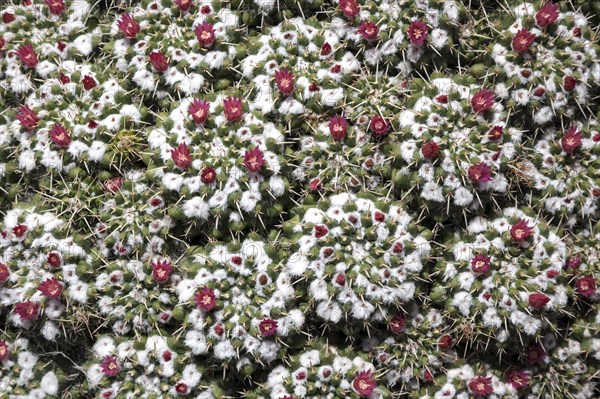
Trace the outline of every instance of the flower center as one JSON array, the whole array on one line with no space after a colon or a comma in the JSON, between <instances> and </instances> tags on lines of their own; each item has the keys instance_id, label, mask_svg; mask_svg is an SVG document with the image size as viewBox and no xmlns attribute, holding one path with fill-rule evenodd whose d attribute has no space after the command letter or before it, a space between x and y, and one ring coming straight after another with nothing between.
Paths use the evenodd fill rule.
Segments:
<instances>
[{"instance_id":1,"label":"flower center","mask_svg":"<svg viewBox=\"0 0 600 399\"><path fill-rule=\"evenodd\" d=\"M204 40L208 40L212 37L211 36L210 32L206 31L203 31L201 34L201 38Z\"/></svg>"},{"instance_id":2,"label":"flower center","mask_svg":"<svg viewBox=\"0 0 600 399\"><path fill-rule=\"evenodd\" d=\"M418 39L422 36L423 32L421 29L417 28L416 27L413 31L413 36Z\"/></svg>"},{"instance_id":3,"label":"flower center","mask_svg":"<svg viewBox=\"0 0 600 399\"><path fill-rule=\"evenodd\" d=\"M212 303L212 299L211 296L208 295L204 295L202 298L202 304L206 305L210 305Z\"/></svg>"}]
</instances>

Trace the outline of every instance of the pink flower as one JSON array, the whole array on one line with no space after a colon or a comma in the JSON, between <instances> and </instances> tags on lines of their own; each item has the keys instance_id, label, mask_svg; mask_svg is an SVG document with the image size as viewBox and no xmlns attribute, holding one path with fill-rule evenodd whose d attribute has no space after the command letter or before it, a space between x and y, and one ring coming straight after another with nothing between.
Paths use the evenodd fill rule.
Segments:
<instances>
[{"instance_id":1,"label":"pink flower","mask_svg":"<svg viewBox=\"0 0 600 399\"><path fill-rule=\"evenodd\" d=\"M246 150L244 157L244 164L247 169L251 172L257 172L261 169L264 164L264 159L262 151L257 147L253 148L255 149L250 150Z\"/></svg>"},{"instance_id":2,"label":"pink flower","mask_svg":"<svg viewBox=\"0 0 600 399\"><path fill-rule=\"evenodd\" d=\"M563 90L568 92L573 90L575 87L577 83L577 79L575 77L571 76L565 76L563 80Z\"/></svg>"},{"instance_id":3,"label":"pink flower","mask_svg":"<svg viewBox=\"0 0 600 399\"><path fill-rule=\"evenodd\" d=\"M562 138L561 143L562 149L567 153L572 153L578 148L582 146L582 132L577 130L577 126L571 126Z\"/></svg>"},{"instance_id":4,"label":"pink flower","mask_svg":"<svg viewBox=\"0 0 600 399\"><path fill-rule=\"evenodd\" d=\"M39 285L38 290L42 292L42 294L52 299L56 299L60 297L63 290L62 284L55 278L48 278Z\"/></svg>"},{"instance_id":5,"label":"pink flower","mask_svg":"<svg viewBox=\"0 0 600 399\"><path fill-rule=\"evenodd\" d=\"M421 153L424 158L432 161L436 159L439 155L440 147L435 141L429 141L421 147Z\"/></svg>"},{"instance_id":6,"label":"pink flower","mask_svg":"<svg viewBox=\"0 0 600 399\"><path fill-rule=\"evenodd\" d=\"M174 3L179 7L180 11L185 12L189 11L189 8L190 10L192 4L192 0L174 0Z\"/></svg>"},{"instance_id":7,"label":"pink flower","mask_svg":"<svg viewBox=\"0 0 600 399\"><path fill-rule=\"evenodd\" d=\"M213 25L205 22L195 27L195 31L196 35L198 41L201 46L206 48L211 47L214 41L215 37L215 31Z\"/></svg>"},{"instance_id":8,"label":"pink flower","mask_svg":"<svg viewBox=\"0 0 600 399\"><path fill-rule=\"evenodd\" d=\"M5 24L8 24L14 21L16 18L14 14L9 12L5 12L2 16L2 19Z\"/></svg>"},{"instance_id":9,"label":"pink flower","mask_svg":"<svg viewBox=\"0 0 600 399\"><path fill-rule=\"evenodd\" d=\"M59 148L67 148L71 143L71 138L67 130L60 123L56 123L49 132L49 137L52 142Z\"/></svg>"},{"instance_id":10,"label":"pink flower","mask_svg":"<svg viewBox=\"0 0 600 399\"><path fill-rule=\"evenodd\" d=\"M488 139L492 141L496 141L501 139L503 135L503 127L501 126L495 125L488 133Z\"/></svg>"},{"instance_id":11,"label":"pink flower","mask_svg":"<svg viewBox=\"0 0 600 399\"><path fill-rule=\"evenodd\" d=\"M477 395L488 395L494 392L492 385L492 381L491 377L484 377L480 376L470 381L468 385L471 392Z\"/></svg>"},{"instance_id":12,"label":"pink flower","mask_svg":"<svg viewBox=\"0 0 600 399\"><path fill-rule=\"evenodd\" d=\"M8 359L8 358L10 354L10 350L6 341L2 340L0 340L0 362L3 362Z\"/></svg>"},{"instance_id":13,"label":"pink flower","mask_svg":"<svg viewBox=\"0 0 600 399\"><path fill-rule=\"evenodd\" d=\"M329 230L328 229L325 225L320 225L320 224L314 226L314 232L315 238L319 239L323 237L328 234Z\"/></svg>"},{"instance_id":14,"label":"pink flower","mask_svg":"<svg viewBox=\"0 0 600 399\"><path fill-rule=\"evenodd\" d=\"M208 185L214 183L216 179L217 175L215 170L213 167L207 166L202 169L201 174L201 180L203 183Z\"/></svg>"},{"instance_id":15,"label":"pink flower","mask_svg":"<svg viewBox=\"0 0 600 399\"><path fill-rule=\"evenodd\" d=\"M329 122L329 131L332 138L338 141L343 141L346 136L347 132L347 126L348 126L347 122L343 116L333 116Z\"/></svg>"},{"instance_id":16,"label":"pink flower","mask_svg":"<svg viewBox=\"0 0 600 399\"><path fill-rule=\"evenodd\" d=\"M195 295L195 301L198 306L203 310L207 312L215 308L216 304L216 297L213 290L207 287L205 287L201 292Z\"/></svg>"},{"instance_id":17,"label":"pink flower","mask_svg":"<svg viewBox=\"0 0 600 399\"><path fill-rule=\"evenodd\" d=\"M538 11L535 16L537 25L541 28L545 28L549 25L554 23L557 19L559 15L559 6L554 4L551 0L543 5Z\"/></svg>"},{"instance_id":18,"label":"pink flower","mask_svg":"<svg viewBox=\"0 0 600 399\"><path fill-rule=\"evenodd\" d=\"M358 3L358 0L340 0L339 2L339 6L344 15L349 19L353 19L359 13L360 9L360 7Z\"/></svg>"},{"instance_id":19,"label":"pink flower","mask_svg":"<svg viewBox=\"0 0 600 399\"><path fill-rule=\"evenodd\" d=\"M192 117L195 123L198 124L203 125L209 117L209 113L210 103L195 98L188 108L188 112Z\"/></svg>"},{"instance_id":20,"label":"pink flower","mask_svg":"<svg viewBox=\"0 0 600 399\"><path fill-rule=\"evenodd\" d=\"M583 296L588 297L593 296L596 292L596 282L593 276L587 276L579 278L576 282L576 287L579 294Z\"/></svg>"},{"instance_id":21,"label":"pink flower","mask_svg":"<svg viewBox=\"0 0 600 399\"><path fill-rule=\"evenodd\" d=\"M157 283L164 283L168 281L173 271L173 267L171 265L168 261L163 261L161 262L154 262L151 264L152 270L152 275L154 279Z\"/></svg>"},{"instance_id":22,"label":"pink flower","mask_svg":"<svg viewBox=\"0 0 600 399\"><path fill-rule=\"evenodd\" d=\"M353 381L352 385L354 389L359 395L366 396L370 396L374 390L377 384L377 382L370 370L366 370L359 373Z\"/></svg>"},{"instance_id":23,"label":"pink flower","mask_svg":"<svg viewBox=\"0 0 600 399\"><path fill-rule=\"evenodd\" d=\"M421 20L417 20L412 22L407 32L409 37L409 39L412 44L421 45L424 43L428 36L428 28L426 23Z\"/></svg>"},{"instance_id":24,"label":"pink flower","mask_svg":"<svg viewBox=\"0 0 600 399\"><path fill-rule=\"evenodd\" d=\"M471 101L471 105L473 110L476 114L481 113L487 110L493 106L494 102L494 94L492 91L485 89L481 89L472 97Z\"/></svg>"},{"instance_id":25,"label":"pink flower","mask_svg":"<svg viewBox=\"0 0 600 399\"><path fill-rule=\"evenodd\" d=\"M527 359L526 358L528 365L532 365L543 362L546 359L547 355L546 351L545 351L544 347L539 344L538 344L528 348L526 353Z\"/></svg>"},{"instance_id":26,"label":"pink flower","mask_svg":"<svg viewBox=\"0 0 600 399\"><path fill-rule=\"evenodd\" d=\"M484 162L480 163L475 165L470 166L468 170L468 176L471 181L477 184L480 184L486 182L491 181L491 167Z\"/></svg>"},{"instance_id":27,"label":"pink flower","mask_svg":"<svg viewBox=\"0 0 600 399\"><path fill-rule=\"evenodd\" d=\"M260 321L259 325L259 329L262 335L263 336L267 336L275 334L278 326L278 322L272 319L264 319Z\"/></svg>"},{"instance_id":28,"label":"pink flower","mask_svg":"<svg viewBox=\"0 0 600 399\"><path fill-rule=\"evenodd\" d=\"M14 309L15 311L20 317L23 321L35 319L38 315L39 308L37 303L29 300L15 304Z\"/></svg>"},{"instance_id":29,"label":"pink flower","mask_svg":"<svg viewBox=\"0 0 600 399\"><path fill-rule=\"evenodd\" d=\"M34 68L38 64L38 60L33 48L32 44L27 44L20 47L17 51L17 55L20 61L26 66L30 68Z\"/></svg>"},{"instance_id":30,"label":"pink flower","mask_svg":"<svg viewBox=\"0 0 600 399\"><path fill-rule=\"evenodd\" d=\"M400 315L395 315L392 319L389 324L390 329L394 334L398 334L402 332L405 329L406 325L406 318Z\"/></svg>"},{"instance_id":31,"label":"pink flower","mask_svg":"<svg viewBox=\"0 0 600 399\"><path fill-rule=\"evenodd\" d=\"M71 80L69 76L61 72L59 75L59 80L60 80L62 84L67 84L71 82Z\"/></svg>"},{"instance_id":32,"label":"pink flower","mask_svg":"<svg viewBox=\"0 0 600 399\"><path fill-rule=\"evenodd\" d=\"M376 40L378 36L379 30L378 26L374 23L370 21L365 21L367 22L362 22L359 26L358 31L361 36L366 40L370 42Z\"/></svg>"},{"instance_id":33,"label":"pink flower","mask_svg":"<svg viewBox=\"0 0 600 399\"><path fill-rule=\"evenodd\" d=\"M186 383L182 382L178 382L175 386L175 390L178 395L188 395L190 391L190 389L188 385Z\"/></svg>"},{"instance_id":34,"label":"pink flower","mask_svg":"<svg viewBox=\"0 0 600 399\"><path fill-rule=\"evenodd\" d=\"M228 97L223 100L224 111L227 121L231 122L239 120L242 118L243 112L242 99L237 97Z\"/></svg>"},{"instance_id":35,"label":"pink flower","mask_svg":"<svg viewBox=\"0 0 600 399\"><path fill-rule=\"evenodd\" d=\"M371 130L375 135L380 136L384 135L385 134L389 131L390 127L390 125L388 121L379 115L374 115L376 116L371 117L369 126Z\"/></svg>"},{"instance_id":36,"label":"pink flower","mask_svg":"<svg viewBox=\"0 0 600 399\"><path fill-rule=\"evenodd\" d=\"M510 231L510 235L514 243L520 244L526 240L531 236L533 231L533 227L528 226L527 222L523 219L519 219L515 224L511 226Z\"/></svg>"},{"instance_id":37,"label":"pink flower","mask_svg":"<svg viewBox=\"0 0 600 399\"><path fill-rule=\"evenodd\" d=\"M550 298L546 295L542 293L534 293L529 295L528 300L530 306L535 309L539 309L544 307L550 300Z\"/></svg>"},{"instance_id":38,"label":"pink flower","mask_svg":"<svg viewBox=\"0 0 600 399\"><path fill-rule=\"evenodd\" d=\"M332 52L332 48L330 44L326 42L322 45L320 53L321 56L326 56L330 54Z\"/></svg>"},{"instance_id":39,"label":"pink flower","mask_svg":"<svg viewBox=\"0 0 600 399\"><path fill-rule=\"evenodd\" d=\"M315 178L309 182L309 189L312 191L316 191L320 190L322 186L321 183L320 179L316 178Z\"/></svg>"},{"instance_id":40,"label":"pink flower","mask_svg":"<svg viewBox=\"0 0 600 399\"><path fill-rule=\"evenodd\" d=\"M113 178L109 179L104 182L104 186L105 190L111 193L113 193L121 189L123 184L123 180L121 176L118 176Z\"/></svg>"},{"instance_id":41,"label":"pink flower","mask_svg":"<svg viewBox=\"0 0 600 399\"><path fill-rule=\"evenodd\" d=\"M122 31L126 38L135 38L140 31L140 26L128 13L124 13L121 17L117 24L120 30Z\"/></svg>"},{"instance_id":42,"label":"pink flower","mask_svg":"<svg viewBox=\"0 0 600 399\"><path fill-rule=\"evenodd\" d=\"M157 72L161 73L165 72L168 68L168 60L161 52L157 51L154 51L149 54L149 58L151 63L153 67Z\"/></svg>"},{"instance_id":43,"label":"pink flower","mask_svg":"<svg viewBox=\"0 0 600 399\"><path fill-rule=\"evenodd\" d=\"M522 28L517 32L513 38L512 42L512 46L513 50L520 54L521 54L527 51L536 38L536 35L529 32L527 28Z\"/></svg>"},{"instance_id":44,"label":"pink flower","mask_svg":"<svg viewBox=\"0 0 600 399\"><path fill-rule=\"evenodd\" d=\"M478 274L486 273L489 269L489 265L490 263L491 257L483 255L484 254L477 254L471 261L471 265L473 272L477 273Z\"/></svg>"},{"instance_id":45,"label":"pink flower","mask_svg":"<svg viewBox=\"0 0 600 399\"><path fill-rule=\"evenodd\" d=\"M177 148L171 150L171 155L172 159L175 164L175 166L185 171L191 165L193 160L191 156L188 148L185 143L180 143Z\"/></svg>"},{"instance_id":46,"label":"pink flower","mask_svg":"<svg viewBox=\"0 0 600 399\"><path fill-rule=\"evenodd\" d=\"M565 266L565 269L570 269L577 270L579 267L581 263L581 258L579 257L575 257L573 258L569 258Z\"/></svg>"},{"instance_id":47,"label":"pink flower","mask_svg":"<svg viewBox=\"0 0 600 399\"><path fill-rule=\"evenodd\" d=\"M36 127L39 121L38 115L32 110L27 106L23 105L19 109L19 114L16 115L16 117L24 128L31 131Z\"/></svg>"},{"instance_id":48,"label":"pink flower","mask_svg":"<svg viewBox=\"0 0 600 399\"><path fill-rule=\"evenodd\" d=\"M530 376L528 372L518 371L513 370L508 372L506 376L506 382L510 385L517 390L525 388L529 385L530 380Z\"/></svg>"},{"instance_id":49,"label":"pink flower","mask_svg":"<svg viewBox=\"0 0 600 399\"><path fill-rule=\"evenodd\" d=\"M104 374L112 377L117 376L120 370L120 367L116 356L105 356L102 363L101 364L101 368Z\"/></svg>"},{"instance_id":50,"label":"pink flower","mask_svg":"<svg viewBox=\"0 0 600 399\"><path fill-rule=\"evenodd\" d=\"M453 343L453 340L451 336L449 335L442 335L438 340L437 344L439 348L446 349L452 347Z\"/></svg>"},{"instance_id":51,"label":"pink flower","mask_svg":"<svg viewBox=\"0 0 600 399\"><path fill-rule=\"evenodd\" d=\"M0 285L1 285L7 282L10 276L10 271L7 265L3 263L0 263Z\"/></svg>"},{"instance_id":52,"label":"pink flower","mask_svg":"<svg viewBox=\"0 0 600 399\"><path fill-rule=\"evenodd\" d=\"M290 95L294 90L294 77L292 73L287 69L283 69L275 72L276 85L281 93L285 95Z\"/></svg>"},{"instance_id":53,"label":"pink flower","mask_svg":"<svg viewBox=\"0 0 600 399\"><path fill-rule=\"evenodd\" d=\"M61 15L65 8L65 4L64 4L63 0L44 0L44 2L49 8L51 13L57 15Z\"/></svg>"},{"instance_id":54,"label":"pink flower","mask_svg":"<svg viewBox=\"0 0 600 399\"><path fill-rule=\"evenodd\" d=\"M22 238L28 230L28 229L27 225L23 224L19 224L13 227L13 232L17 238Z\"/></svg>"},{"instance_id":55,"label":"pink flower","mask_svg":"<svg viewBox=\"0 0 600 399\"><path fill-rule=\"evenodd\" d=\"M97 83L92 76L88 75L87 75L83 78L82 82L85 90L90 90L97 86Z\"/></svg>"},{"instance_id":56,"label":"pink flower","mask_svg":"<svg viewBox=\"0 0 600 399\"><path fill-rule=\"evenodd\" d=\"M59 268L62 264L62 260L61 256L58 252L52 251L54 252L50 252L47 256L47 261L50 267L50 268L55 269Z\"/></svg>"}]
</instances>

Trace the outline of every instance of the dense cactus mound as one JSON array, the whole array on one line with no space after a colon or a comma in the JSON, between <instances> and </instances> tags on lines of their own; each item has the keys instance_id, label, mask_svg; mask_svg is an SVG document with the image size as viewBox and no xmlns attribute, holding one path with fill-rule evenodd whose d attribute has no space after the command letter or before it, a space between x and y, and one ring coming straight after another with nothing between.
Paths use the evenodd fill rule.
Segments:
<instances>
[{"instance_id":1,"label":"dense cactus mound","mask_svg":"<svg viewBox=\"0 0 600 399\"><path fill-rule=\"evenodd\" d=\"M362 0L5 0L0 2L0 399L146 399L179 398L212 399L469 399L596 399L600 397L600 49L600 4L592 1Z\"/></svg>"}]
</instances>

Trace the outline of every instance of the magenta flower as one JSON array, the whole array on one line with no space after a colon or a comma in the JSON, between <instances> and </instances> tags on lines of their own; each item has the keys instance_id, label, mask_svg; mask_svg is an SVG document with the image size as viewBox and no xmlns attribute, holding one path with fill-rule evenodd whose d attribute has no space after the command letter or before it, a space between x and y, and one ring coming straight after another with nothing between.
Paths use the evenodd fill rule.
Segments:
<instances>
[{"instance_id":1,"label":"magenta flower","mask_svg":"<svg viewBox=\"0 0 600 399\"><path fill-rule=\"evenodd\" d=\"M319 239L323 237L328 234L329 231L328 228L324 225L319 224L314 226L314 232L315 238Z\"/></svg>"},{"instance_id":2,"label":"magenta flower","mask_svg":"<svg viewBox=\"0 0 600 399\"><path fill-rule=\"evenodd\" d=\"M122 188L123 182L123 178L120 176L118 176L113 178L109 179L104 182L104 187L106 191L112 193L116 192Z\"/></svg>"},{"instance_id":3,"label":"magenta flower","mask_svg":"<svg viewBox=\"0 0 600 399\"><path fill-rule=\"evenodd\" d=\"M367 22L361 22L358 29L359 34L366 40L370 42L376 40L378 36L379 30L378 26L374 23L370 21L365 21Z\"/></svg>"},{"instance_id":4,"label":"magenta flower","mask_svg":"<svg viewBox=\"0 0 600 399\"><path fill-rule=\"evenodd\" d=\"M496 141L501 139L503 135L503 127L501 126L495 125L488 133L488 139L492 141Z\"/></svg>"},{"instance_id":5,"label":"magenta flower","mask_svg":"<svg viewBox=\"0 0 600 399\"><path fill-rule=\"evenodd\" d=\"M589 276L581 277L576 282L576 287L579 294L583 296L588 297L593 296L596 292L596 282L593 276Z\"/></svg>"},{"instance_id":6,"label":"magenta flower","mask_svg":"<svg viewBox=\"0 0 600 399\"><path fill-rule=\"evenodd\" d=\"M65 3L61 0L44 0L44 2L48 7L51 13L57 15L61 15L65 8Z\"/></svg>"},{"instance_id":7,"label":"magenta flower","mask_svg":"<svg viewBox=\"0 0 600 399\"><path fill-rule=\"evenodd\" d=\"M16 117L24 128L31 131L38 125L39 119L37 113L30 109L28 106L23 105L19 107L19 112Z\"/></svg>"},{"instance_id":8,"label":"magenta flower","mask_svg":"<svg viewBox=\"0 0 600 399\"><path fill-rule=\"evenodd\" d=\"M543 5L538 11L535 16L537 25L541 28L545 28L549 25L554 23L557 19L559 15L559 5L554 4L551 0Z\"/></svg>"},{"instance_id":9,"label":"magenta flower","mask_svg":"<svg viewBox=\"0 0 600 399\"><path fill-rule=\"evenodd\" d=\"M264 319L260 321L259 325L259 329L262 335L263 336L267 336L275 334L278 326L278 322L272 319Z\"/></svg>"},{"instance_id":10,"label":"magenta flower","mask_svg":"<svg viewBox=\"0 0 600 399\"><path fill-rule=\"evenodd\" d=\"M113 377L117 376L120 370L120 367L116 356L105 356L100 366L104 374L108 376Z\"/></svg>"},{"instance_id":11,"label":"magenta flower","mask_svg":"<svg viewBox=\"0 0 600 399\"><path fill-rule=\"evenodd\" d=\"M69 132L64 128L62 124L56 123L49 132L49 138L57 147L62 148L67 148L71 143L71 138Z\"/></svg>"},{"instance_id":12,"label":"magenta flower","mask_svg":"<svg viewBox=\"0 0 600 399\"><path fill-rule=\"evenodd\" d=\"M471 392L477 395L488 395L494 392L492 385L492 381L491 377L484 377L480 376L470 381L468 385Z\"/></svg>"},{"instance_id":13,"label":"magenta flower","mask_svg":"<svg viewBox=\"0 0 600 399\"><path fill-rule=\"evenodd\" d=\"M360 7L358 3L358 0L340 0L339 2L339 6L344 15L349 19L353 19L360 11Z\"/></svg>"},{"instance_id":14,"label":"magenta flower","mask_svg":"<svg viewBox=\"0 0 600 399\"><path fill-rule=\"evenodd\" d=\"M489 265L490 263L491 257L483 255L484 254L477 254L471 261L471 265L473 272L477 273L478 274L486 273L489 269Z\"/></svg>"},{"instance_id":15,"label":"magenta flower","mask_svg":"<svg viewBox=\"0 0 600 399\"><path fill-rule=\"evenodd\" d=\"M201 47L205 47L206 48L211 47L215 39L215 33L214 26L211 24L205 22L195 27L195 31L197 39Z\"/></svg>"},{"instance_id":16,"label":"magenta flower","mask_svg":"<svg viewBox=\"0 0 600 399\"><path fill-rule=\"evenodd\" d=\"M480 184L486 182L491 181L491 167L484 162L474 165L470 166L468 170L468 176L471 181L476 184Z\"/></svg>"},{"instance_id":17,"label":"magenta flower","mask_svg":"<svg viewBox=\"0 0 600 399\"><path fill-rule=\"evenodd\" d=\"M438 157L440 150L440 146L434 141L429 141L421 147L421 153L424 158L432 161L436 159Z\"/></svg>"},{"instance_id":18,"label":"magenta flower","mask_svg":"<svg viewBox=\"0 0 600 399\"><path fill-rule=\"evenodd\" d=\"M213 290L207 287L205 287L201 292L195 295L195 302L201 309L205 311L209 311L216 307L216 297Z\"/></svg>"},{"instance_id":19,"label":"magenta flower","mask_svg":"<svg viewBox=\"0 0 600 399\"><path fill-rule=\"evenodd\" d=\"M492 91L485 89L481 89L472 97L471 101L471 105L473 110L476 114L481 113L487 110L493 106L494 102L494 94Z\"/></svg>"},{"instance_id":20,"label":"magenta flower","mask_svg":"<svg viewBox=\"0 0 600 399\"><path fill-rule=\"evenodd\" d=\"M569 92L573 90L578 82L576 78L570 75L563 78L563 90Z\"/></svg>"},{"instance_id":21,"label":"magenta flower","mask_svg":"<svg viewBox=\"0 0 600 399\"><path fill-rule=\"evenodd\" d=\"M190 154L188 147L185 143L180 143L177 148L171 150L171 155L172 159L175 164L175 166L185 171L191 165L193 160Z\"/></svg>"},{"instance_id":22,"label":"magenta flower","mask_svg":"<svg viewBox=\"0 0 600 399\"><path fill-rule=\"evenodd\" d=\"M196 124L202 125L208 120L209 114L210 103L195 98L188 108L188 112L192 117Z\"/></svg>"},{"instance_id":23,"label":"magenta flower","mask_svg":"<svg viewBox=\"0 0 600 399\"><path fill-rule=\"evenodd\" d=\"M522 28L517 32L513 38L512 42L512 46L513 50L520 54L526 52L534 41L535 41L536 35L529 32L527 28Z\"/></svg>"},{"instance_id":24,"label":"magenta flower","mask_svg":"<svg viewBox=\"0 0 600 399\"><path fill-rule=\"evenodd\" d=\"M37 57L31 44L27 44L20 47L17 51L17 55L20 61L26 66L30 68L36 67L38 63Z\"/></svg>"},{"instance_id":25,"label":"magenta flower","mask_svg":"<svg viewBox=\"0 0 600 399\"><path fill-rule=\"evenodd\" d=\"M170 263L171 262L165 261L160 262L154 262L151 264L152 270L152 275L154 279L157 283L164 283L168 281L172 272L173 272L173 268Z\"/></svg>"},{"instance_id":26,"label":"magenta flower","mask_svg":"<svg viewBox=\"0 0 600 399\"><path fill-rule=\"evenodd\" d=\"M51 269L56 269L62 266L62 260L61 256L58 252L52 251L54 252L50 252L47 256L47 261Z\"/></svg>"},{"instance_id":27,"label":"magenta flower","mask_svg":"<svg viewBox=\"0 0 600 399\"><path fill-rule=\"evenodd\" d=\"M510 235L512 239L515 243L519 244L523 242L532 235L533 231L533 227L528 226L527 222L523 219L519 219L515 224L511 226L510 231Z\"/></svg>"},{"instance_id":28,"label":"magenta flower","mask_svg":"<svg viewBox=\"0 0 600 399\"><path fill-rule=\"evenodd\" d=\"M227 121L231 122L239 120L242 118L243 112L242 99L237 97L228 97L223 100L224 111Z\"/></svg>"},{"instance_id":29,"label":"magenta flower","mask_svg":"<svg viewBox=\"0 0 600 399\"><path fill-rule=\"evenodd\" d=\"M292 73L287 69L283 69L275 72L276 85L281 93L285 95L290 95L294 90L294 77Z\"/></svg>"},{"instance_id":30,"label":"magenta flower","mask_svg":"<svg viewBox=\"0 0 600 399\"><path fill-rule=\"evenodd\" d=\"M124 13L121 17L117 24L120 30L122 31L126 38L135 38L140 31L140 26L128 13Z\"/></svg>"},{"instance_id":31,"label":"magenta flower","mask_svg":"<svg viewBox=\"0 0 600 399\"><path fill-rule=\"evenodd\" d=\"M63 290L62 284L55 278L48 278L39 285L38 290L42 292L42 294L51 299L56 299L60 297Z\"/></svg>"},{"instance_id":32,"label":"magenta flower","mask_svg":"<svg viewBox=\"0 0 600 399\"><path fill-rule=\"evenodd\" d=\"M530 379L530 375L528 372L512 370L506 374L506 382L510 385L517 390L525 388L529 385Z\"/></svg>"},{"instance_id":33,"label":"magenta flower","mask_svg":"<svg viewBox=\"0 0 600 399\"><path fill-rule=\"evenodd\" d=\"M428 36L428 28L426 23L421 20L417 20L412 22L407 32L409 37L409 39L412 44L421 45L424 43Z\"/></svg>"},{"instance_id":34,"label":"magenta flower","mask_svg":"<svg viewBox=\"0 0 600 399\"><path fill-rule=\"evenodd\" d=\"M261 169L265 162L264 160L263 153L258 147L253 148L255 149L250 150L246 150L244 157L244 164L247 169L251 172L257 172Z\"/></svg>"},{"instance_id":35,"label":"magenta flower","mask_svg":"<svg viewBox=\"0 0 600 399\"><path fill-rule=\"evenodd\" d=\"M539 344L531 346L527 349L526 353L527 359L527 364L532 365L543 362L547 358L547 354L543 346Z\"/></svg>"},{"instance_id":36,"label":"magenta flower","mask_svg":"<svg viewBox=\"0 0 600 399\"><path fill-rule=\"evenodd\" d=\"M208 166L203 168L200 175L201 179L201 181L205 184L211 184L215 182L217 176L216 172L214 168L210 166Z\"/></svg>"},{"instance_id":37,"label":"magenta flower","mask_svg":"<svg viewBox=\"0 0 600 399\"><path fill-rule=\"evenodd\" d=\"M390 329L394 334L398 334L402 332L405 329L406 325L406 318L401 315L397 315L392 318L392 319L389 324Z\"/></svg>"},{"instance_id":38,"label":"magenta flower","mask_svg":"<svg viewBox=\"0 0 600 399\"><path fill-rule=\"evenodd\" d=\"M174 2L182 12L186 12L190 9L192 4L192 0L174 0Z\"/></svg>"},{"instance_id":39,"label":"magenta flower","mask_svg":"<svg viewBox=\"0 0 600 399\"><path fill-rule=\"evenodd\" d=\"M1 285L7 282L10 276L10 271L7 265L3 263L0 263L0 285Z\"/></svg>"},{"instance_id":40,"label":"magenta flower","mask_svg":"<svg viewBox=\"0 0 600 399\"><path fill-rule=\"evenodd\" d=\"M97 86L97 83L93 77L89 75L85 75L83 79L82 80L83 85L85 90L89 91L90 90Z\"/></svg>"},{"instance_id":41,"label":"magenta flower","mask_svg":"<svg viewBox=\"0 0 600 399\"><path fill-rule=\"evenodd\" d=\"M6 341L2 340L0 340L0 362L3 362L8 359L8 358L10 354L10 350Z\"/></svg>"},{"instance_id":42,"label":"magenta flower","mask_svg":"<svg viewBox=\"0 0 600 399\"><path fill-rule=\"evenodd\" d=\"M151 63L153 67L157 72L161 73L165 72L168 68L168 60L161 52L157 51L154 51L149 54L149 58Z\"/></svg>"},{"instance_id":43,"label":"magenta flower","mask_svg":"<svg viewBox=\"0 0 600 399\"><path fill-rule=\"evenodd\" d=\"M534 293L529 295L528 300L530 306L535 309L539 309L544 307L550 300L550 298L546 295L542 293Z\"/></svg>"},{"instance_id":44,"label":"magenta flower","mask_svg":"<svg viewBox=\"0 0 600 399\"><path fill-rule=\"evenodd\" d=\"M38 315L39 308L38 304L32 301L29 300L15 304L14 309L19 316L22 321L31 320L35 319Z\"/></svg>"},{"instance_id":45,"label":"magenta flower","mask_svg":"<svg viewBox=\"0 0 600 399\"><path fill-rule=\"evenodd\" d=\"M332 138L338 141L343 141L346 136L347 132L347 127L348 125L346 119L342 116L333 116L329 122L329 131Z\"/></svg>"},{"instance_id":46,"label":"magenta flower","mask_svg":"<svg viewBox=\"0 0 600 399\"><path fill-rule=\"evenodd\" d=\"M562 149L567 153L572 153L578 148L582 146L582 132L577 130L577 126L571 126L562 138L561 143Z\"/></svg>"},{"instance_id":47,"label":"magenta flower","mask_svg":"<svg viewBox=\"0 0 600 399\"><path fill-rule=\"evenodd\" d=\"M377 384L377 382L373 375L371 371L367 370L359 373L353 381L352 385L355 391L360 395L367 397L371 395L375 388Z\"/></svg>"},{"instance_id":48,"label":"magenta flower","mask_svg":"<svg viewBox=\"0 0 600 399\"><path fill-rule=\"evenodd\" d=\"M371 117L369 126L371 130L375 135L380 136L384 135L385 134L389 131L390 127L390 123L385 119L379 115L374 115L376 116Z\"/></svg>"}]
</instances>

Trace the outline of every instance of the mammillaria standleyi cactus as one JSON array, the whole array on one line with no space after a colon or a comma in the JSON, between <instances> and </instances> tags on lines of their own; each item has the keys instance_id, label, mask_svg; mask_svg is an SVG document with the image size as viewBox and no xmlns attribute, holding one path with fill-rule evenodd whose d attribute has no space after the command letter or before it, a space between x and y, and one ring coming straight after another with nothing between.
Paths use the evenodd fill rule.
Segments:
<instances>
[{"instance_id":1,"label":"mammillaria standleyi cactus","mask_svg":"<svg viewBox=\"0 0 600 399\"><path fill-rule=\"evenodd\" d=\"M600 60L600 5L593 1L341 0L5 0L0 2L0 397L10 399L160 399L183 398L208 399L453 399L594 399L599 396L600 344L600 173Z\"/></svg>"}]
</instances>

